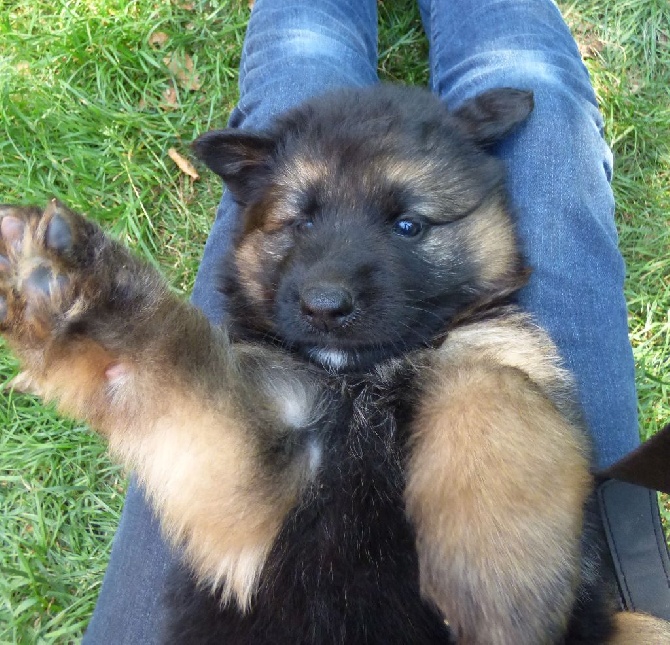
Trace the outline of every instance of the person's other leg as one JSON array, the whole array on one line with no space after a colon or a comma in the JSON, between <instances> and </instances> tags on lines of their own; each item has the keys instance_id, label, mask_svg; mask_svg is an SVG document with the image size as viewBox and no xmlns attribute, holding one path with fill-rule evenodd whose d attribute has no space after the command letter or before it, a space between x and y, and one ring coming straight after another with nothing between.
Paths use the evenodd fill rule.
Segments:
<instances>
[{"instance_id":1,"label":"person's other leg","mask_svg":"<svg viewBox=\"0 0 670 645\"><path fill-rule=\"evenodd\" d=\"M252 129L264 128L273 117L312 96L340 86L367 85L377 82L377 29L376 0L257 0L249 23L242 56L240 75L240 100L230 119L230 126ZM129 488L119 529L115 538L110 562L96 608L84 639L85 645L137 645L150 645L157 642L164 616L160 600L174 556L162 540L158 524L140 486L133 480ZM222 258L228 249L237 210L228 193L224 193L205 251L194 289L192 300L215 323L224 319L225 301L217 286Z\"/></svg>"},{"instance_id":2,"label":"person's other leg","mask_svg":"<svg viewBox=\"0 0 670 645\"><path fill-rule=\"evenodd\" d=\"M575 43L556 6L549 0L484 0L480 2L420 0L422 16L431 45L431 87L451 108L487 89L504 86L534 90L535 110L527 122L496 150L507 166L509 188L524 251L533 272L529 285L521 292L522 303L552 335L569 369L575 373L587 423L594 439L598 464L610 464L639 443L632 353L628 337L626 305L623 293L624 265L618 249L611 187L611 154L602 137L602 121L590 81Z\"/></svg>"},{"instance_id":3,"label":"person's other leg","mask_svg":"<svg viewBox=\"0 0 670 645\"><path fill-rule=\"evenodd\" d=\"M528 121L497 150L507 166L512 203L516 211L520 236L533 273L530 283L521 293L522 303L552 335L568 367L575 373L585 417L594 441L598 464L605 467L639 444L633 357L628 337L626 305L623 292L624 267L617 245L611 180L611 154L602 137L602 120L590 82L574 41L556 6L549 0L483 0L479 2L420 0L422 15L431 43L432 89L451 106L492 87L508 86L535 91L535 109ZM598 502L621 594L622 607L670 619L670 590L667 571L668 558L654 491L610 480L598 489ZM636 587L631 580L644 581Z\"/></svg>"}]
</instances>

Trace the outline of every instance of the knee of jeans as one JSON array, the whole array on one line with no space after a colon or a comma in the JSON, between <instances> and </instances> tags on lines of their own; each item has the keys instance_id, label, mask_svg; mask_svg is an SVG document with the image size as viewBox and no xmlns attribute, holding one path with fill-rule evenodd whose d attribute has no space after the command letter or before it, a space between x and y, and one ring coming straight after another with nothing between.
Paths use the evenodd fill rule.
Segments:
<instances>
[{"instance_id":1,"label":"knee of jeans","mask_svg":"<svg viewBox=\"0 0 670 645\"><path fill-rule=\"evenodd\" d=\"M295 28L286 32L282 38L281 45L286 56L290 58L297 57L313 57L317 58L321 57L331 59L337 58L342 50L347 45L337 39L323 32L308 28Z\"/></svg>"},{"instance_id":2,"label":"knee of jeans","mask_svg":"<svg viewBox=\"0 0 670 645\"><path fill-rule=\"evenodd\" d=\"M445 94L450 103L458 103L465 99L488 89L499 87L512 87L534 91L536 95L544 92L566 96L572 96L575 101L596 107L596 98L586 70L581 60L560 52L548 52L540 50L498 49L490 51L475 53L462 62L443 79L438 91Z\"/></svg>"},{"instance_id":3,"label":"knee of jeans","mask_svg":"<svg viewBox=\"0 0 670 645\"><path fill-rule=\"evenodd\" d=\"M262 37L248 37L246 55L248 65L249 59L253 60L257 57L261 57L267 60L271 60L276 64L280 64L284 61L294 64L301 59L308 58L324 58L330 60L341 56L341 52L347 49L348 45L342 42L336 37L311 25L297 25L290 28L278 30L269 43ZM257 41L260 46L256 47Z\"/></svg>"},{"instance_id":4,"label":"knee of jeans","mask_svg":"<svg viewBox=\"0 0 670 645\"><path fill-rule=\"evenodd\" d=\"M274 115L311 96L345 85L368 85L376 82L376 33L373 45L367 28L348 24L345 20L315 11L305 11L302 1L299 7L291 6L265 10L255 25L249 27L243 53L240 71L240 110L243 115L235 113L231 119L231 125L238 125L253 113L260 121L264 120L258 109L264 106Z\"/></svg>"},{"instance_id":5,"label":"knee of jeans","mask_svg":"<svg viewBox=\"0 0 670 645\"><path fill-rule=\"evenodd\" d=\"M262 11L254 12L247 32L246 55L260 55L294 61L302 57L333 59L340 59L354 53L363 60L367 61L376 56L376 23L372 27L336 7L319 7L314 5L314 1L297 0L292 2L266 6Z\"/></svg>"}]
</instances>

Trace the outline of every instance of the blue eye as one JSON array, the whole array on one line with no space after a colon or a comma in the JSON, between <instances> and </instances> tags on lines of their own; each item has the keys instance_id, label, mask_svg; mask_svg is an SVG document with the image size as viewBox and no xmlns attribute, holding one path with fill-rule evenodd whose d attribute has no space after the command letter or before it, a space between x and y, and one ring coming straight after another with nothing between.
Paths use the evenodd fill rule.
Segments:
<instances>
[{"instance_id":1,"label":"blue eye","mask_svg":"<svg viewBox=\"0 0 670 645\"><path fill-rule=\"evenodd\" d=\"M393 232L398 235L403 237L410 238L418 236L422 231L424 227L422 222L410 219L398 219L393 226Z\"/></svg>"},{"instance_id":2,"label":"blue eye","mask_svg":"<svg viewBox=\"0 0 670 645\"><path fill-rule=\"evenodd\" d=\"M294 228L300 232L304 232L312 228L314 224L313 220L309 219L302 219L294 223Z\"/></svg>"}]
</instances>

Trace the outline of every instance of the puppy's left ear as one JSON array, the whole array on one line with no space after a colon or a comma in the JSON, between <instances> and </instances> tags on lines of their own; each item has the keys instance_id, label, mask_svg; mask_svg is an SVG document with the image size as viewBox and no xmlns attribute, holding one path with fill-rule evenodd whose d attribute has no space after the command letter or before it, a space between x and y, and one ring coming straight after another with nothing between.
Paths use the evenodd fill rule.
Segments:
<instances>
[{"instance_id":1,"label":"puppy's left ear","mask_svg":"<svg viewBox=\"0 0 670 645\"><path fill-rule=\"evenodd\" d=\"M504 138L519 124L525 120L534 108L533 92L509 88L499 88L487 91L469 100L452 113L467 134L479 145L486 148L491 146Z\"/></svg>"},{"instance_id":2,"label":"puppy's left ear","mask_svg":"<svg viewBox=\"0 0 670 645\"><path fill-rule=\"evenodd\" d=\"M272 170L272 159L276 146L276 141L265 135L233 129L206 132L193 142L192 147L197 157L222 178L238 203L247 204L257 198L269 181Z\"/></svg>"}]
</instances>

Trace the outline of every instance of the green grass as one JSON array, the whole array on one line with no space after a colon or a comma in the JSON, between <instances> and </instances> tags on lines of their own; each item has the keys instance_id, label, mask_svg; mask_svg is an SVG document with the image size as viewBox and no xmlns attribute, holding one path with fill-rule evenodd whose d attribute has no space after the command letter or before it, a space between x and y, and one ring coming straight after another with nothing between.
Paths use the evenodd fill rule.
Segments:
<instances>
[{"instance_id":1,"label":"green grass","mask_svg":"<svg viewBox=\"0 0 670 645\"><path fill-rule=\"evenodd\" d=\"M595 3L586 12L582 3L577 5L584 13L568 12L578 26L578 34L589 34L600 42L601 51L588 62L606 120L607 132L615 153L615 178L613 184L617 201L617 218L621 246L628 268L626 291L630 314L630 327L636 361L642 434L645 438L659 429L670 420L670 92L670 4L663 1Z\"/></svg>"},{"instance_id":2,"label":"green grass","mask_svg":"<svg viewBox=\"0 0 670 645\"><path fill-rule=\"evenodd\" d=\"M145 257L159 263L177 289L189 293L220 192L220 184L209 175L195 183L183 175L166 154L171 146L186 155L193 136L209 128L223 126L237 95L237 70L248 10L247 0L153 2L148 0L74 0L67 2L0 0L0 201L44 203L53 194L98 220ZM63 421L28 396L1 394L0 407L0 643L68 643L79 639L94 605L123 500L124 474L107 460L101 442L77 423ZM670 6L666 0L621 0L614 2L587 0L562 7L589 57L587 61L607 120L607 134L616 154L615 188L622 248L628 264L627 294L638 375L642 434L647 437L670 418L670 136ZM427 47L413 1L387 0L380 4L380 66L384 78L425 84ZM192 60L197 79L175 77L163 60L169 55ZM16 362L4 352L0 355L0 380L6 381L17 372ZM199 92L188 88L196 79Z\"/></svg>"},{"instance_id":3,"label":"green grass","mask_svg":"<svg viewBox=\"0 0 670 645\"><path fill-rule=\"evenodd\" d=\"M622 252L627 263L626 295L629 309L629 326L635 359L641 437L647 438L670 422L670 90L670 4L662 0L627 0L616 3L594 2L562 6L579 41L589 44L592 57L587 61L606 121L606 131L615 155L615 175L613 184L617 205L617 221ZM666 534L670 535L670 498L662 495L660 499Z\"/></svg>"}]
</instances>

